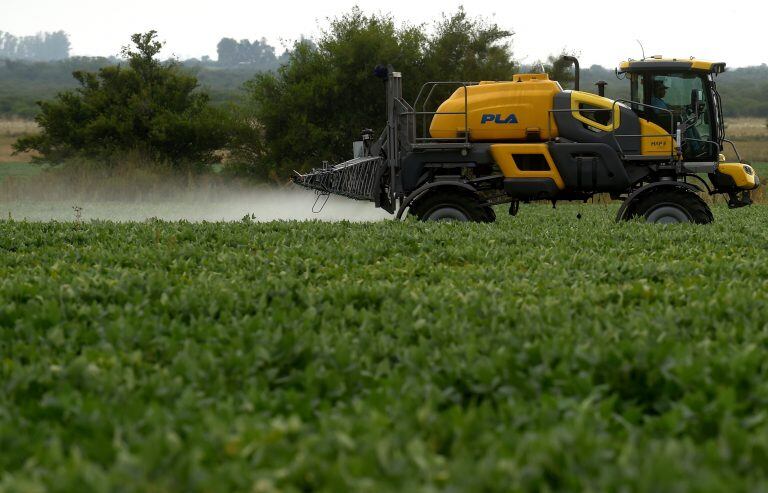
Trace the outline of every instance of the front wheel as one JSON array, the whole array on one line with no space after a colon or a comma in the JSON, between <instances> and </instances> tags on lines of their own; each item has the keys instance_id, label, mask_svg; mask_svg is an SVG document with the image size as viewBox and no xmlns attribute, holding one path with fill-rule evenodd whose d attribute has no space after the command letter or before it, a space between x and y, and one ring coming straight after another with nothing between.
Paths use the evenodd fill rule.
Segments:
<instances>
[{"instance_id":1,"label":"front wheel","mask_svg":"<svg viewBox=\"0 0 768 493\"><path fill-rule=\"evenodd\" d=\"M478 200L466 194L454 194L443 192L429 194L425 197L421 198L410 207L410 212L423 221L493 222L496 218L493 209L487 206L481 206Z\"/></svg>"},{"instance_id":2,"label":"front wheel","mask_svg":"<svg viewBox=\"0 0 768 493\"><path fill-rule=\"evenodd\" d=\"M701 224L711 223L714 219L711 210L704 200L694 193L683 190L675 189L654 191L644 194L635 199L637 202L628 218L641 217L648 223L663 224L692 223Z\"/></svg>"}]
</instances>

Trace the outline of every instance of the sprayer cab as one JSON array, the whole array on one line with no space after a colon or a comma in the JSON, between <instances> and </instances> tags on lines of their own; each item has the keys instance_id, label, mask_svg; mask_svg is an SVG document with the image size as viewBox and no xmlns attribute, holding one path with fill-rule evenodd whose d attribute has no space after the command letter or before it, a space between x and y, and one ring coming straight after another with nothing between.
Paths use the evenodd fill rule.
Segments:
<instances>
[{"instance_id":1,"label":"sprayer cab","mask_svg":"<svg viewBox=\"0 0 768 493\"><path fill-rule=\"evenodd\" d=\"M655 122L670 134L675 134L682 127L680 138L683 156L686 161L717 161L722 148L725 135L721 101L715 82L716 76L725 71L725 62L709 62L693 59L665 59L658 56L642 60L622 62L618 74L626 76L630 80L632 108L640 117Z\"/></svg>"},{"instance_id":2,"label":"sprayer cab","mask_svg":"<svg viewBox=\"0 0 768 493\"><path fill-rule=\"evenodd\" d=\"M725 129L721 98L716 85L716 77L725 71L726 63L693 59L671 59L655 56L641 60L623 62L617 74L626 76L630 81L632 108L639 116L655 122L665 131L676 136L681 150L681 160L690 168L699 163L715 163L714 170L708 174L715 193L729 194L729 206L738 207L752 203L744 192L759 187L759 179L750 165L742 161L733 143L725 138ZM727 162L722 152L725 144L731 145L737 158L737 162Z\"/></svg>"}]
</instances>

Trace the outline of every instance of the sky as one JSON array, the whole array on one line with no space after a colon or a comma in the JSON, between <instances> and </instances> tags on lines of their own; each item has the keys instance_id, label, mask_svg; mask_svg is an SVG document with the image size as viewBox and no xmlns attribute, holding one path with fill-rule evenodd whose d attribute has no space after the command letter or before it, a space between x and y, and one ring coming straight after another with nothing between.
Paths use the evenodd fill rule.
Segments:
<instances>
[{"instance_id":1,"label":"sky","mask_svg":"<svg viewBox=\"0 0 768 493\"><path fill-rule=\"evenodd\" d=\"M216 59L216 45L222 37L253 40L264 37L279 53L302 35L315 38L331 18L348 11L355 5L367 12L390 13L399 21L429 26L444 13L454 13L460 4L472 16L482 16L515 33L512 39L514 59L528 64L566 49L578 53L582 66L598 64L611 68L627 58L642 58L640 40L647 56L656 55L699 58L714 61L725 61L730 68L768 63L765 32L768 4L742 0L718 1L700 0L696 3L660 1L630 2L584 0L578 1L523 1L509 0L457 1L391 0L387 2L332 0L305 2L290 1L181 0L0 0L0 30L25 36L41 31L65 30L70 36L73 55L94 56L118 55L122 46L128 44L132 33L155 29L166 43L165 55L184 59L206 55Z\"/></svg>"}]
</instances>

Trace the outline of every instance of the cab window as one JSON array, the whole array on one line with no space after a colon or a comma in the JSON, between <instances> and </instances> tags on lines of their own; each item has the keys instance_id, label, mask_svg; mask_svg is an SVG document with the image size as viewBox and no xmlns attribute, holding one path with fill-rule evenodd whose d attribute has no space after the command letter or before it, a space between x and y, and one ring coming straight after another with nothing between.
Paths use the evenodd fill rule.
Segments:
<instances>
[{"instance_id":1,"label":"cab window","mask_svg":"<svg viewBox=\"0 0 768 493\"><path fill-rule=\"evenodd\" d=\"M644 88L644 103L653 107L644 107L644 117L660 126L670 133L674 135L678 123L686 121L692 118L695 110L692 106L692 92L697 91L701 100L699 117L691 127L685 133L683 152L685 160L709 160L716 151L717 145L712 142L712 131L710 121L711 110L709 99L705 91L706 85L702 75L692 73L648 74L642 75L639 86Z\"/></svg>"}]
</instances>

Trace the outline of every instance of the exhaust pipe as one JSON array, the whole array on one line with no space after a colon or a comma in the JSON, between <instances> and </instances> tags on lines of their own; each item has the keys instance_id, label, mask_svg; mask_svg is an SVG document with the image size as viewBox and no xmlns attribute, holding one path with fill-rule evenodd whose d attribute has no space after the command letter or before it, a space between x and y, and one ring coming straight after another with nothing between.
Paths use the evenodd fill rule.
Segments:
<instances>
[{"instance_id":1,"label":"exhaust pipe","mask_svg":"<svg viewBox=\"0 0 768 493\"><path fill-rule=\"evenodd\" d=\"M603 80L600 80L594 84L598 87L598 95L602 97L606 96L605 95L605 87L608 83L607 82Z\"/></svg>"},{"instance_id":2,"label":"exhaust pipe","mask_svg":"<svg viewBox=\"0 0 768 493\"><path fill-rule=\"evenodd\" d=\"M573 63L575 76L574 81L574 90L578 91L580 87L580 68L578 59L576 57L565 55L561 59L565 61Z\"/></svg>"}]
</instances>

